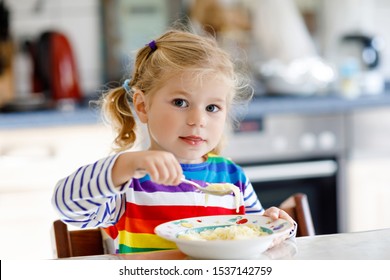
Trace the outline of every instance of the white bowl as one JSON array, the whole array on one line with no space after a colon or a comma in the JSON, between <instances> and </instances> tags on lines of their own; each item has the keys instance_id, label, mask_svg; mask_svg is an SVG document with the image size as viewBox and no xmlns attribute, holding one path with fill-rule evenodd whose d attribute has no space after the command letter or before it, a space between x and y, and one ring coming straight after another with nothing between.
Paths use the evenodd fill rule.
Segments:
<instances>
[{"instance_id":1,"label":"white bowl","mask_svg":"<svg viewBox=\"0 0 390 280\"><path fill-rule=\"evenodd\" d=\"M155 233L159 236L170 241L175 242L177 246L184 254L197 259L251 259L259 256L268 249L274 239L281 236L289 234L294 225L283 219L273 220L267 217L259 215L219 215L217 216L208 216L198 217L176 220L161 224L155 228ZM258 226L269 234L248 239L230 240L187 240L178 238L178 236L190 230L194 230L198 232L204 229L212 229L217 227L234 225L236 224L252 224Z\"/></svg>"}]
</instances>

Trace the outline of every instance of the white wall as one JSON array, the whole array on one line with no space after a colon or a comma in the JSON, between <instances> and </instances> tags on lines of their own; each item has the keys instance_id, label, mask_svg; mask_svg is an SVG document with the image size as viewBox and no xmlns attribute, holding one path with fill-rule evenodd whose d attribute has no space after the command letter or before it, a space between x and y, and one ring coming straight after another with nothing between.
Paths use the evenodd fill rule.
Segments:
<instances>
[{"instance_id":1,"label":"white wall","mask_svg":"<svg viewBox=\"0 0 390 280\"><path fill-rule=\"evenodd\" d=\"M19 43L25 39L37 37L39 34L48 29L53 29L61 31L67 35L73 47L79 74L81 86L84 94L94 93L101 83L102 70L101 59L102 47L100 21L99 17L100 1L96 0L12 0L5 0L6 3L11 13L11 29L12 35L16 43ZM26 66L28 62L21 63L21 55L17 54L15 66L15 81L20 80L22 76L26 76Z\"/></svg>"}]
</instances>

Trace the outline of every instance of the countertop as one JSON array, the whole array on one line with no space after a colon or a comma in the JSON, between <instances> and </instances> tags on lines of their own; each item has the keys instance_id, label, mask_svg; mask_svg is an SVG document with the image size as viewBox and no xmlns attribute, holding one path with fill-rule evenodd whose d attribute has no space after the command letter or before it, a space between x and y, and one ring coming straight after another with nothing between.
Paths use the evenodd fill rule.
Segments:
<instances>
[{"instance_id":1,"label":"countertop","mask_svg":"<svg viewBox=\"0 0 390 280\"><path fill-rule=\"evenodd\" d=\"M260 115L281 114L327 114L348 112L349 111L359 109L390 106L390 91L382 94L374 95L367 95L352 99L341 97L335 94L322 95L318 96L302 96L298 97L294 96L271 96L255 97L248 107L247 117L251 117Z\"/></svg>"},{"instance_id":2,"label":"countertop","mask_svg":"<svg viewBox=\"0 0 390 280\"><path fill-rule=\"evenodd\" d=\"M330 94L322 96L255 96L248 106L244 111L245 117L249 119L278 114L325 114L342 113L354 110L360 109L380 107L390 107L390 91L382 94L362 96L354 99L349 99ZM0 113L0 130L5 129L31 128L34 127L85 124L95 124L101 122L101 117L99 112L96 108L92 109L87 105L82 106L77 106L72 110L47 110L28 112L18 112Z\"/></svg>"},{"instance_id":3,"label":"countertop","mask_svg":"<svg viewBox=\"0 0 390 280\"><path fill-rule=\"evenodd\" d=\"M27 112L0 113L0 131L3 130L27 128L59 126L89 124L97 124L102 122L101 116L98 110L90 108L87 106L80 106L70 110L47 110Z\"/></svg>"},{"instance_id":4,"label":"countertop","mask_svg":"<svg viewBox=\"0 0 390 280\"><path fill-rule=\"evenodd\" d=\"M261 260L282 259L287 260L291 259L296 260L390 260L390 228L348 233L343 233L302 237L297 237L294 241L288 240L277 246L268 250L256 258ZM117 255L111 254L96 256L75 257L67 259L84 259L95 260L99 259L112 260L184 260L190 260L192 259L178 250L168 250L166 251L159 251L146 253L128 254L121 254Z\"/></svg>"}]
</instances>

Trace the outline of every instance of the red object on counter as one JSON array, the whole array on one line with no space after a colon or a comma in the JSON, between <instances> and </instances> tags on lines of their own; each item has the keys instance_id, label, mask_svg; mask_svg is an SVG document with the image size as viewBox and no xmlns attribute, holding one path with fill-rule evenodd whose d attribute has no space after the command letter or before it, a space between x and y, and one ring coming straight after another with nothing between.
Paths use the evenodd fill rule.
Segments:
<instances>
[{"instance_id":1,"label":"red object on counter","mask_svg":"<svg viewBox=\"0 0 390 280\"><path fill-rule=\"evenodd\" d=\"M37 41L28 45L30 54L32 58L34 65L32 80L32 84L33 92L43 92L47 99L51 99L55 101L63 99L71 99L77 101L81 99L81 91L79 83L79 75L77 70L77 66L72 47L67 37L59 31L45 31L37 40Z\"/></svg>"},{"instance_id":2,"label":"red object on counter","mask_svg":"<svg viewBox=\"0 0 390 280\"><path fill-rule=\"evenodd\" d=\"M75 61L71 46L67 38L63 34L56 32L52 32L50 37L51 45L50 45L52 85L52 96L54 100L65 99L74 99L79 100L81 96L80 88L78 78L79 78Z\"/></svg>"}]
</instances>

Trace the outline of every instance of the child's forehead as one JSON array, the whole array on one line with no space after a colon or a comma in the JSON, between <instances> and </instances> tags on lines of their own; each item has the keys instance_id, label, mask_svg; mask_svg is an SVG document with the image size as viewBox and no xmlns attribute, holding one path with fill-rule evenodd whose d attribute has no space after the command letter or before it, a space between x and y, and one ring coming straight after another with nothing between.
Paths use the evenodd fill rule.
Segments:
<instances>
[{"instance_id":1,"label":"child's forehead","mask_svg":"<svg viewBox=\"0 0 390 280\"><path fill-rule=\"evenodd\" d=\"M187 71L183 71L167 75L165 81L166 83L173 82L183 85L195 85L202 86L206 82L218 83L222 83L228 86L233 86L232 80L225 75L221 73L210 71L189 70Z\"/></svg>"}]
</instances>

